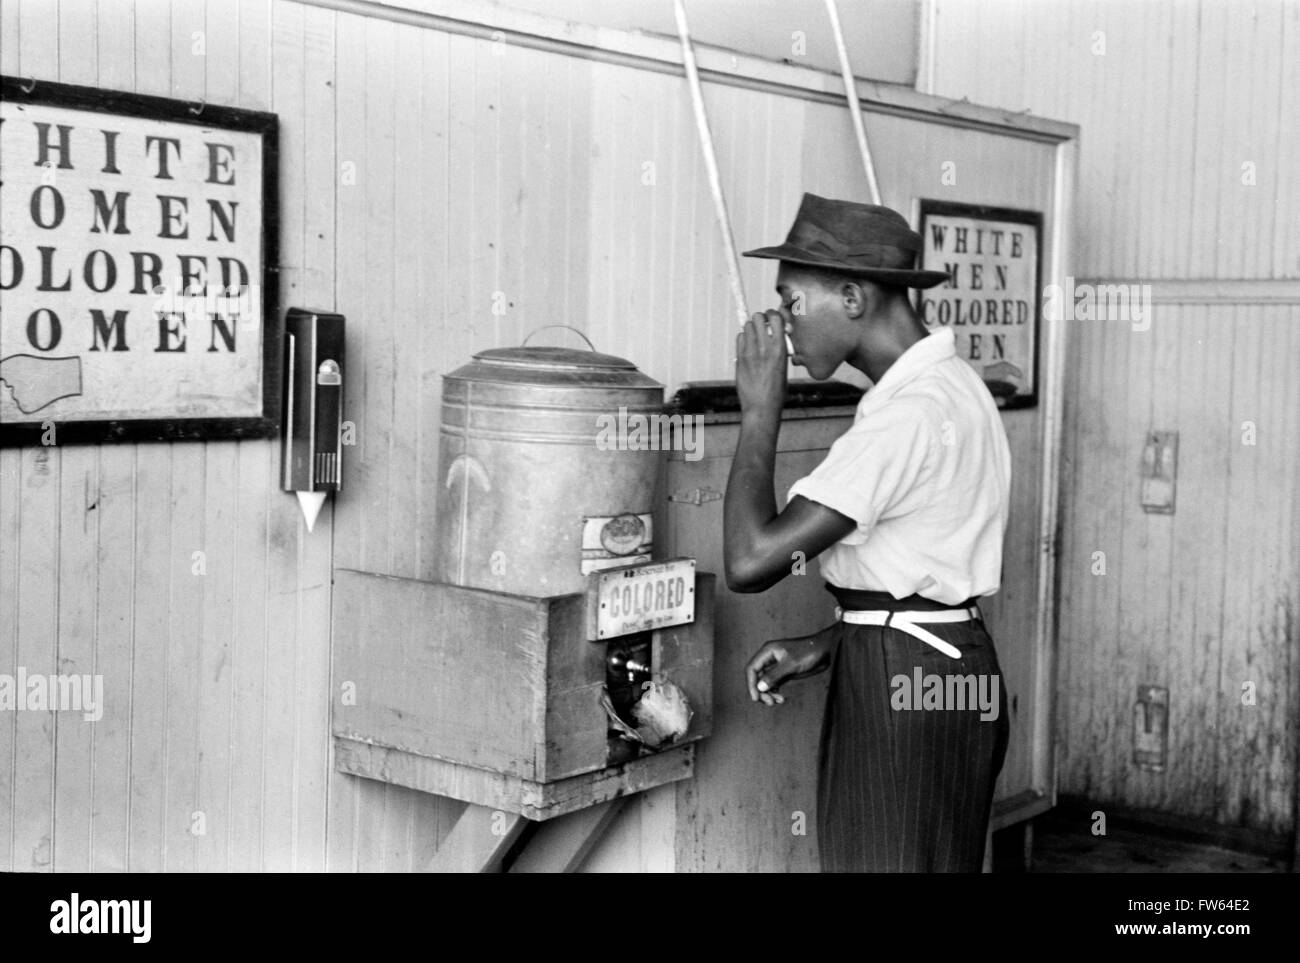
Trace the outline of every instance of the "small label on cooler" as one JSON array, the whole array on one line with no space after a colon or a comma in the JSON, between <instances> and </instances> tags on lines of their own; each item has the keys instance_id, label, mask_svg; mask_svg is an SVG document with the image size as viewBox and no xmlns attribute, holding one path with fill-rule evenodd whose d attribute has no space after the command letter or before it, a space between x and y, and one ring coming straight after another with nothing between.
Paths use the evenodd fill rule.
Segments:
<instances>
[{"instance_id":1,"label":"small label on cooler","mask_svg":"<svg viewBox=\"0 0 1300 963\"><path fill-rule=\"evenodd\" d=\"M584 518L581 545L581 573L585 574L635 562L648 561L651 557L653 534L652 514L648 513L626 513L615 516L597 516Z\"/></svg>"}]
</instances>

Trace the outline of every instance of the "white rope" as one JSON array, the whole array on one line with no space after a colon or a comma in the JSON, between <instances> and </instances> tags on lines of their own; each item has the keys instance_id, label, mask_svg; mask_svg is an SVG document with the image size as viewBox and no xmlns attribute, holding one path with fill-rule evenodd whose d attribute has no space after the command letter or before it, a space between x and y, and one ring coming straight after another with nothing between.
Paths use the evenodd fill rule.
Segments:
<instances>
[{"instance_id":1,"label":"white rope","mask_svg":"<svg viewBox=\"0 0 1300 963\"><path fill-rule=\"evenodd\" d=\"M841 72L858 146L867 180L872 203L881 205L881 196L863 122L861 108L837 10L836 0L824 0L830 20L841 67Z\"/></svg>"},{"instance_id":2,"label":"white rope","mask_svg":"<svg viewBox=\"0 0 1300 963\"><path fill-rule=\"evenodd\" d=\"M674 10L693 107L696 124L718 222L722 234L731 287L740 326L744 326L748 318L748 314L731 224L722 190L712 138L706 112L683 0L674 0Z\"/></svg>"}]
</instances>

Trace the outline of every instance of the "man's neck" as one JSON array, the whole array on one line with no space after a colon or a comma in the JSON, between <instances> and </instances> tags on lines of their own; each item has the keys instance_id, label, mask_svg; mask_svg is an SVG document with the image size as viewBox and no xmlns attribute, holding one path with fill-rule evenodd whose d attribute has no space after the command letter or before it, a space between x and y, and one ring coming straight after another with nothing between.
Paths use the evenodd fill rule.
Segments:
<instances>
[{"instance_id":1,"label":"man's neck","mask_svg":"<svg viewBox=\"0 0 1300 963\"><path fill-rule=\"evenodd\" d=\"M850 364L868 376L874 384L879 382L885 373L907 349L929 334L907 301L896 302L890 312L867 325L857 352L849 360Z\"/></svg>"}]
</instances>

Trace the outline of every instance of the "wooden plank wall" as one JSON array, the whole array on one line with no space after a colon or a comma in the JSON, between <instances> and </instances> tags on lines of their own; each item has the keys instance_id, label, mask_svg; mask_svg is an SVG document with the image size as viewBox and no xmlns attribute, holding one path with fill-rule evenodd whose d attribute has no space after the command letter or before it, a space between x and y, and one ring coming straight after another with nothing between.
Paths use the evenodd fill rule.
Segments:
<instances>
[{"instance_id":1,"label":"wooden plank wall","mask_svg":"<svg viewBox=\"0 0 1300 963\"><path fill-rule=\"evenodd\" d=\"M278 0L6 0L0 7L0 70L7 74L275 111L281 119L282 303L338 310L349 318L347 409L358 443L346 451L344 491L307 534L294 498L279 491L276 441L111 445L0 451L0 671L102 673L107 709L93 726L65 714L14 713L0 720L0 870L408 870L422 865L461 811L457 804L332 773L327 721L330 693L346 680L330 679L330 579L333 565L414 577L431 577L440 377L483 347L515 344L542 323L575 323L602 349L629 357L671 389L684 380L729 376L733 322L721 253L681 78ZM847 116L836 106L711 84L707 93L740 244L750 247L783 236L802 190L863 197ZM915 196L943 196L938 169L917 164L918 156L973 160L961 200L1050 209L1050 144L871 115L867 126L882 148L878 163L887 201L909 211ZM1022 508L1015 566L1030 564L1038 487L1029 473L1015 495ZM663 793L624 813L652 841L665 832ZM1037 414L1008 415L1008 428L1028 464L1036 463ZM774 266L747 262L746 281L757 306L768 301ZM1032 625L1032 591L1007 591L1007 624ZM620 865L664 868L665 850L649 843L637 853L613 850Z\"/></svg>"},{"instance_id":2,"label":"wooden plank wall","mask_svg":"<svg viewBox=\"0 0 1300 963\"><path fill-rule=\"evenodd\" d=\"M1294 281L1300 273L1300 188L1291 174L1300 162L1294 119L1300 107L1300 7L1279 0L1124 3L1008 0L971 4L941 0L937 13L935 93L1080 123L1082 131L1073 274L1080 278L1151 282L1156 314L1149 332L1121 322L1075 322L1069 329L1060 577L1059 748L1061 791L1120 806L1144 808L1281 834L1294 828L1300 701L1300 514L1296 510L1300 448L1295 442L1300 401L1294 371L1300 363L1300 310ZM1153 428L1180 431L1176 515L1147 515L1140 509L1138 471L1145 434ZM1133 704L1139 683L1170 687L1169 766L1164 774L1140 772L1132 763ZM1179 281L1222 280L1221 293L1206 297ZM1105 552L1106 575L1092 572L1095 552ZM1255 685L1255 705L1242 704L1245 684Z\"/></svg>"},{"instance_id":3,"label":"wooden plank wall","mask_svg":"<svg viewBox=\"0 0 1300 963\"><path fill-rule=\"evenodd\" d=\"M0 867L18 870L317 870L325 866L329 591L331 540L329 519L309 538L291 498L278 492L278 451L271 441L80 446L0 450L0 664L6 672L103 674L105 714L93 725L70 713L14 713L0 722ZM332 159L322 167L305 148L307 136L328 144L333 135L333 105L316 90L333 72L334 15L256 0L239 3L9 0L0 7L0 68L7 74L275 111L282 113L284 290L289 302L333 303L332 270L306 271L303 264L332 260L333 212L305 202L309 191L333 192Z\"/></svg>"}]
</instances>

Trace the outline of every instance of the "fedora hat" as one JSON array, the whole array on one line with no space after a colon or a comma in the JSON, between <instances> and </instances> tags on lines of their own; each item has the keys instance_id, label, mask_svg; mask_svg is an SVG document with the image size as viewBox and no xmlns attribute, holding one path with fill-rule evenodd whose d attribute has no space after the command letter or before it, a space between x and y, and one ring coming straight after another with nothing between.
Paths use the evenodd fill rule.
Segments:
<instances>
[{"instance_id":1,"label":"fedora hat","mask_svg":"<svg viewBox=\"0 0 1300 963\"><path fill-rule=\"evenodd\" d=\"M912 231L903 215L887 207L826 198L805 192L794 223L784 244L742 252L748 257L775 259L795 264L843 272L882 283L917 288L929 288L949 280L947 272L915 269L914 265L922 246L922 236Z\"/></svg>"}]
</instances>

